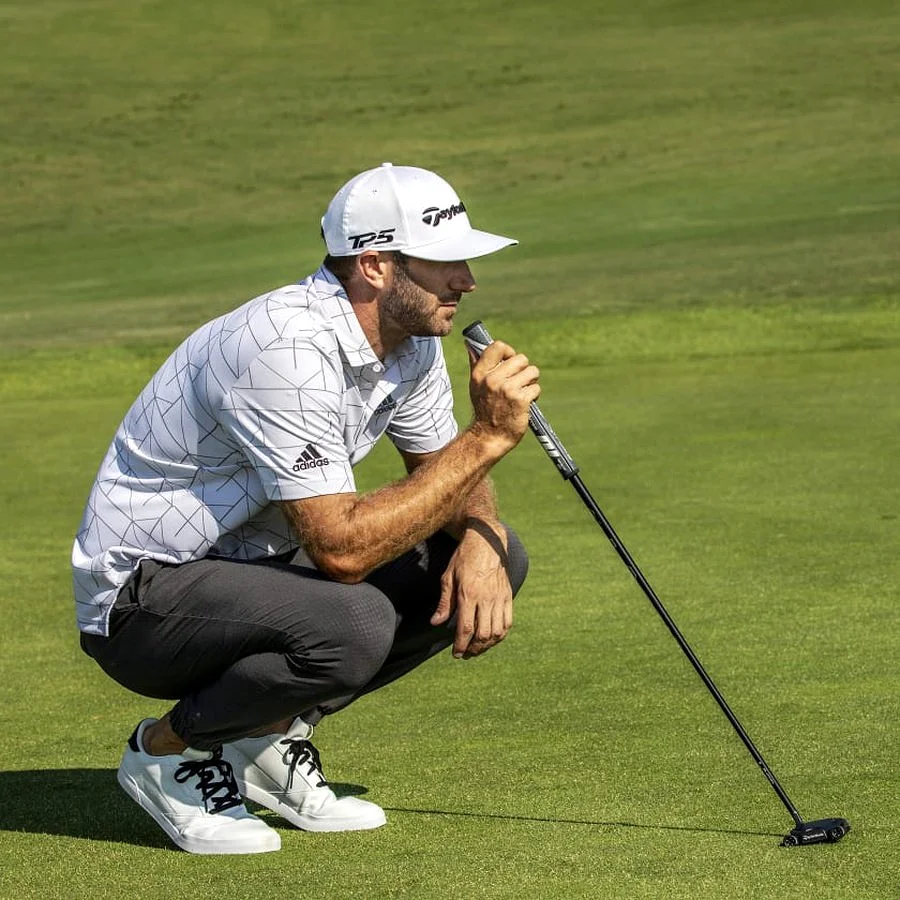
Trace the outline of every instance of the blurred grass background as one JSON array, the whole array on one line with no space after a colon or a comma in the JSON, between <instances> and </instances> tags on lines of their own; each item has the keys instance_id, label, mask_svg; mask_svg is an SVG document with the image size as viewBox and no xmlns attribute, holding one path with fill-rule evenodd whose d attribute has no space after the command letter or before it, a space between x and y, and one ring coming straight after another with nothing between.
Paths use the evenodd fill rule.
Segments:
<instances>
[{"instance_id":1,"label":"blurred grass background","mask_svg":"<svg viewBox=\"0 0 900 900\"><path fill-rule=\"evenodd\" d=\"M8 626L0 636L0 894L11 897L224 896L290 890L312 897L766 897L896 897L897 723L897 387L900 365L899 13L894 3L656 0L633 2L326 3L228 0L221 3L0 2L5 49L0 62L0 420L2 424L0 601ZM518 236L522 245L473 266L481 285L459 315L522 347L543 369L543 406L606 512L803 813L848 816L855 830L841 845L790 852L776 846L791 821L584 509L529 438L495 470L504 512L529 545L533 565L510 640L483 659L464 665L442 658L326 723L319 741L330 778L387 806L390 828L368 835L316 836L283 830L284 852L268 858L200 859L177 853L115 786L114 768L135 720L163 709L109 683L76 648L68 552L95 469L125 409L165 356L195 326L258 293L305 276L322 258L317 222L334 190L353 173L386 160L437 169L459 189L477 226ZM364 487L400 473L392 452L383 448L359 472ZM465 353L457 337L445 346L466 422Z\"/></svg>"}]
</instances>

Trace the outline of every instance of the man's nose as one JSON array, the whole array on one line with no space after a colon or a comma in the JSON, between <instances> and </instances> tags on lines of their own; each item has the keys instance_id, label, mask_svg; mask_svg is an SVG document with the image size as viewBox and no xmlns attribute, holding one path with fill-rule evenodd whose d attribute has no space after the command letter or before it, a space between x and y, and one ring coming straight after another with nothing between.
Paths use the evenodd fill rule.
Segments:
<instances>
[{"instance_id":1,"label":"man's nose","mask_svg":"<svg viewBox=\"0 0 900 900\"><path fill-rule=\"evenodd\" d=\"M467 262L460 262L450 278L450 285L453 290L464 292L470 292L476 289L476 282L469 266Z\"/></svg>"}]
</instances>

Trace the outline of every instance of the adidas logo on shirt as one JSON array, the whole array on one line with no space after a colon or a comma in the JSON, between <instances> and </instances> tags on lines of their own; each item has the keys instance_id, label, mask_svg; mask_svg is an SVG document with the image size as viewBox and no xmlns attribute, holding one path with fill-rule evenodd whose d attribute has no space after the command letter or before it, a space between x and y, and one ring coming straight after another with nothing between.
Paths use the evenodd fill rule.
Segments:
<instances>
[{"instance_id":1,"label":"adidas logo on shirt","mask_svg":"<svg viewBox=\"0 0 900 900\"><path fill-rule=\"evenodd\" d=\"M389 395L381 401L375 410L373 415L377 417L395 409L397 405L397 403L393 395Z\"/></svg>"},{"instance_id":2,"label":"adidas logo on shirt","mask_svg":"<svg viewBox=\"0 0 900 900\"><path fill-rule=\"evenodd\" d=\"M323 467L329 465L329 459L323 458L315 446L310 442L304 449L292 467L293 471L297 472L309 469Z\"/></svg>"}]
</instances>

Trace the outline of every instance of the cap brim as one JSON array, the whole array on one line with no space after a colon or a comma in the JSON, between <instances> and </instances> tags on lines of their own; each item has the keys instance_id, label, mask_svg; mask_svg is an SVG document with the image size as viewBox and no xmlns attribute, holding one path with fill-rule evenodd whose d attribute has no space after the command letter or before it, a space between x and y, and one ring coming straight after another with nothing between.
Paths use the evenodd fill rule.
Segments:
<instances>
[{"instance_id":1,"label":"cap brim","mask_svg":"<svg viewBox=\"0 0 900 900\"><path fill-rule=\"evenodd\" d=\"M510 246L518 244L518 240L482 231L472 229L466 233L421 246L404 248L402 252L412 257L433 261L456 261L467 260L488 255Z\"/></svg>"}]
</instances>

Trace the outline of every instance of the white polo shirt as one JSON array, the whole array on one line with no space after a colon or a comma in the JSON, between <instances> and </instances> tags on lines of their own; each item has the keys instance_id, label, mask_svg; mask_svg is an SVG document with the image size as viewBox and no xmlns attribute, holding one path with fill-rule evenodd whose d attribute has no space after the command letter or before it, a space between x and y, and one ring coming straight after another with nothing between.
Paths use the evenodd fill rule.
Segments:
<instances>
[{"instance_id":1,"label":"white polo shirt","mask_svg":"<svg viewBox=\"0 0 900 900\"><path fill-rule=\"evenodd\" d=\"M117 593L143 558L178 564L214 554L242 560L282 553L298 546L276 501L356 491L352 469L385 432L400 450L418 453L437 451L457 435L450 384L439 338L409 338L381 363L372 351L339 281L324 266L304 281L263 295L195 331L165 362L128 411L100 467L74 544L72 560L79 629L90 633L108 634L108 615Z\"/></svg>"}]
</instances>

